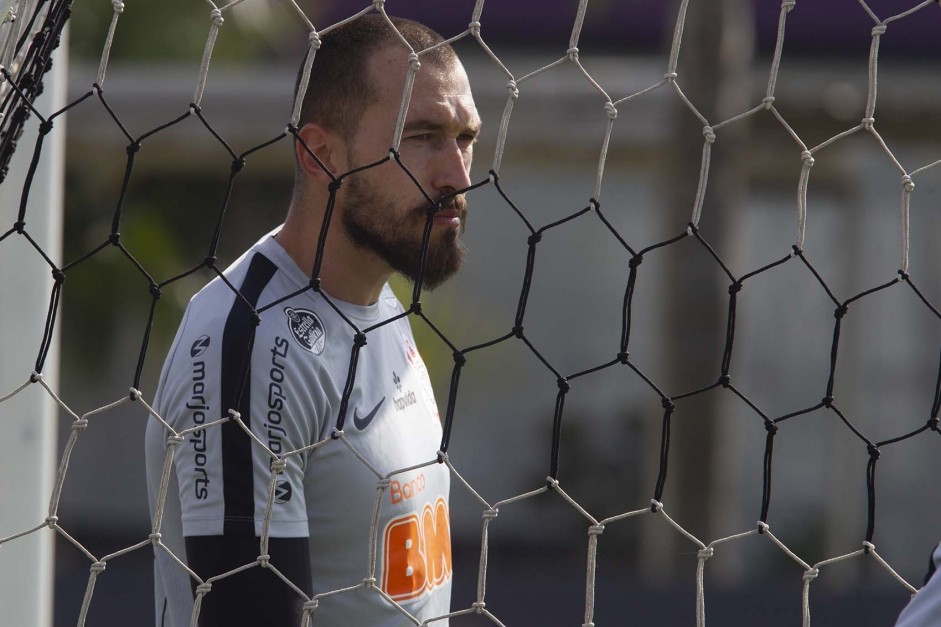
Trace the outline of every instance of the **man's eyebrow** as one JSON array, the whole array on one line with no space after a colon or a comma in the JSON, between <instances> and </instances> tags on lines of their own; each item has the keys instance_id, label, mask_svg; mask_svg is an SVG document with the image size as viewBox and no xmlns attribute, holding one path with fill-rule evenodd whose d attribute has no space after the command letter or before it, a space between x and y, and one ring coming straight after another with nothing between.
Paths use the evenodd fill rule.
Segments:
<instances>
[{"instance_id":1,"label":"man's eyebrow","mask_svg":"<svg viewBox=\"0 0 941 627\"><path fill-rule=\"evenodd\" d=\"M425 118L407 122L404 126L404 131L424 130L435 131L439 131L444 129L446 125L440 122Z\"/></svg>"},{"instance_id":2,"label":"man's eyebrow","mask_svg":"<svg viewBox=\"0 0 941 627\"><path fill-rule=\"evenodd\" d=\"M403 128L403 132L413 132L418 130L434 132L445 132L451 125L429 118L421 118L406 123ZM480 132L481 124L480 120L473 120L462 128L462 133L466 132L470 132L475 135Z\"/></svg>"}]
</instances>

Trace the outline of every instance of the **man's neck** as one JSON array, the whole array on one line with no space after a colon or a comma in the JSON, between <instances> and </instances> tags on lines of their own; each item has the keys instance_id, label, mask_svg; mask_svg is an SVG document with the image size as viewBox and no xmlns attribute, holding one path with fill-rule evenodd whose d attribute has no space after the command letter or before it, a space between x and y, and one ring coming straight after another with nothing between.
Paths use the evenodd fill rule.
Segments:
<instances>
[{"instance_id":1,"label":"man's neck","mask_svg":"<svg viewBox=\"0 0 941 627\"><path fill-rule=\"evenodd\" d=\"M393 271L373 253L356 246L347 235L338 217L334 213L329 229L320 270L321 287L332 297L357 305L369 305L375 303ZM314 268L320 232L323 224L323 213L300 209L292 205L284 225L275 238L303 272L310 276Z\"/></svg>"}]
</instances>

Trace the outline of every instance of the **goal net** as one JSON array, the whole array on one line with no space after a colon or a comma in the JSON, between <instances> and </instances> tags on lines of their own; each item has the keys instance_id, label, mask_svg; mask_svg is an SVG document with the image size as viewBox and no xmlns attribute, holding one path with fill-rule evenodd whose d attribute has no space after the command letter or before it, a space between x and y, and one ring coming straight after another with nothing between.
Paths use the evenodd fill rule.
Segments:
<instances>
[{"instance_id":1,"label":"goal net","mask_svg":"<svg viewBox=\"0 0 941 627\"><path fill-rule=\"evenodd\" d=\"M408 625L621 624L629 622L752 624L849 624L872 616L889 623L919 587L941 526L932 479L938 471L938 414L941 409L941 277L934 255L941 181L941 94L929 56L941 19L937 0L755 3L744 0L611 3L459 2L448 8L429 2L174 1L166 10L140 2L0 1L0 258L4 357L0 393L0 440L21 455L3 463L3 521L0 526L0 580L45 593L20 599L43 624L51 620L49 573L34 575L56 543L56 623L88 625L152 621L151 561L156 553L189 573L195 592L192 625L215 583L253 568L271 570L303 600L303 624L317 625L318 609L344 595L376 595ZM421 465L385 471L345 436L362 346L391 319L366 328L349 319L350 372L330 437L294 451L275 450L232 408L182 431L153 408L159 370L188 299L267 230L277 227L288 204L303 93L319 86L311 66L323 35L367 13L415 18L438 28L466 65L484 125L466 195L470 209L465 269L434 293L394 280L438 397L444 438ZM202 579L163 540L164 506L179 448L189 437L233 424L272 460L266 517L256 560ZM340 589L305 591L268 560L268 525L287 461L329 446L375 474L375 504L361 577ZM422 488L409 481L415 470L442 465L451 477L450 522L417 533L424 551L406 578L387 571L388 531L379 524L383 504ZM451 612L422 621L402 606L420 566L426 579L453 577ZM161 423L168 444L156 513L147 512L142 433L149 419ZM398 152L415 78L431 50L414 49L401 40L409 69L388 157L379 163L408 169ZM63 222L47 225L36 198L58 194L55 171L66 120L69 140ZM62 33L74 22L68 99L51 97L53 68L66 62ZM61 424L57 446L45 432L22 447L19 433L50 428L49 409ZM296 294L249 305L258 316ZM318 239L336 228L331 199ZM294 72L303 58L298 95L292 99ZM307 290L319 292L320 258ZM431 213L420 253L427 258ZM17 492L21 474L37 481Z\"/></svg>"}]
</instances>

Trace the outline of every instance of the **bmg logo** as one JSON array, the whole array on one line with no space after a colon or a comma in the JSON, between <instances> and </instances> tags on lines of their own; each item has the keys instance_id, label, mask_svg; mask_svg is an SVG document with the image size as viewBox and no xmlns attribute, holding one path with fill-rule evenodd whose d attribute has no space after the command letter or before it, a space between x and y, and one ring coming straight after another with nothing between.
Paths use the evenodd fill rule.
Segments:
<instances>
[{"instance_id":1,"label":"bmg logo","mask_svg":"<svg viewBox=\"0 0 941 627\"><path fill-rule=\"evenodd\" d=\"M416 598L441 585L451 578L452 570L451 541L448 508L443 498L439 498L433 505L426 503L420 516L414 513L394 519L386 525L384 533L384 554L382 580L382 589L393 599L398 601Z\"/></svg>"}]
</instances>

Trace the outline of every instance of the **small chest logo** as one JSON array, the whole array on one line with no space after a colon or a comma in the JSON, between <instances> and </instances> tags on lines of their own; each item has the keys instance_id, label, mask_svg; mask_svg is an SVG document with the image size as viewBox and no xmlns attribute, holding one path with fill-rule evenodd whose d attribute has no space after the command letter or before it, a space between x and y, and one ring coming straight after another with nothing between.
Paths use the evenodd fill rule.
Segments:
<instances>
[{"instance_id":1,"label":"small chest logo","mask_svg":"<svg viewBox=\"0 0 941 627\"><path fill-rule=\"evenodd\" d=\"M288 319L288 325L295 340L306 350L318 355L323 352L325 344L325 330L323 324L316 314L308 310L286 307L284 312Z\"/></svg>"}]
</instances>

